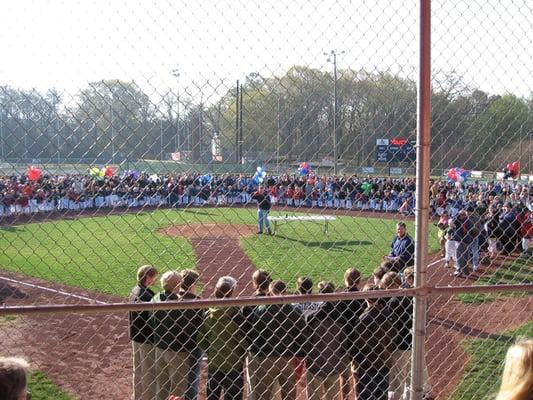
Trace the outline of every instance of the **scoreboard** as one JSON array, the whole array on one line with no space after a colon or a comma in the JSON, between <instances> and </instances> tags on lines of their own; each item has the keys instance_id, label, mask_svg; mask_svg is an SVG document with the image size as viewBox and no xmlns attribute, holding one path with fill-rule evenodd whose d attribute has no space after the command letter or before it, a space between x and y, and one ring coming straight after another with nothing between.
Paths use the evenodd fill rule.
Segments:
<instances>
[{"instance_id":1,"label":"scoreboard","mask_svg":"<svg viewBox=\"0 0 533 400\"><path fill-rule=\"evenodd\" d=\"M376 161L381 162L408 163L414 163L416 160L416 140L410 140L402 138L394 138L390 139L376 139Z\"/></svg>"}]
</instances>

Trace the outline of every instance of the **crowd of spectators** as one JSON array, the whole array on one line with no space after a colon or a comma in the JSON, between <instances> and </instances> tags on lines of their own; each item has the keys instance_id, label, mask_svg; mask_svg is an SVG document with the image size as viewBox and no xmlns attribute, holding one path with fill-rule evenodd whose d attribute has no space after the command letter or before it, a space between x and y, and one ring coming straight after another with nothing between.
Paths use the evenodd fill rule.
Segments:
<instances>
[{"instance_id":1,"label":"crowd of spectators","mask_svg":"<svg viewBox=\"0 0 533 400\"><path fill-rule=\"evenodd\" d=\"M36 181L31 181L24 175L0 176L0 216L61 210L78 210L100 208L158 206L179 206L210 204L217 205L246 204L252 202L252 196L258 185L252 176L240 174L207 175L197 174L182 174L150 175L146 173L132 173L107 177L95 178L88 174L64 175L43 175ZM359 177L355 175L309 177L296 174L285 174L278 176L267 176L263 184L273 203L288 206L363 210L409 214L413 213L415 202L415 180L411 178L391 178ZM431 184L431 211L440 215L445 208L453 216L468 203L483 202L487 204L497 197L502 201L526 205L533 196L532 185L511 181L497 182L469 182L460 187L445 180L433 180Z\"/></svg>"}]
</instances>

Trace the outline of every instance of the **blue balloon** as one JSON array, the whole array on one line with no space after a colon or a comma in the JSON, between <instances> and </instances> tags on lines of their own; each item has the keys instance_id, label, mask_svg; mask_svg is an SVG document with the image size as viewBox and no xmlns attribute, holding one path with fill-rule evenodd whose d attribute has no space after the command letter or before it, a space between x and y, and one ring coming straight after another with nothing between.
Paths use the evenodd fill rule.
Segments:
<instances>
[{"instance_id":1,"label":"blue balloon","mask_svg":"<svg viewBox=\"0 0 533 400\"><path fill-rule=\"evenodd\" d=\"M208 174L205 174L201 176L200 181L202 185L206 185L210 183L212 180L212 176Z\"/></svg>"}]
</instances>

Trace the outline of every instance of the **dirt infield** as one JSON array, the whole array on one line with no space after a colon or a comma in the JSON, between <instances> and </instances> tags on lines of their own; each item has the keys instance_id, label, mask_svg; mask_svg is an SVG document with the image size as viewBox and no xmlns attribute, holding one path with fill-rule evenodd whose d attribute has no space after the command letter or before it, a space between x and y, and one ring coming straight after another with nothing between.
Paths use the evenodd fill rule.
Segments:
<instances>
[{"instance_id":1,"label":"dirt infield","mask_svg":"<svg viewBox=\"0 0 533 400\"><path fill-rule=\"evenodd\" d=\"M43 371L63 389L78 399L128 399L131 393L131 352L127 332L127 318L124 313L114 314L81 314L29 316L18 316L15 320L0 321L0 343L4 344L5 353L27 356L36 368ZM444 399L454 390L461 378L468 358L460 343L466 338L485 338L489 335L515 327L527 321L533 313L533 297L509 297L498 299L491 303L476 305L464 304L453 298L430 298L428 321L427 358L435 397ZM239 279L239 293L248 294L253 290L248 284L255 267L239 246L239 239L256 233L254 225L215 224L198 224L185 226L173 226L161 230L159 234L176 235L189 238L197 257L197 268L204 283L203 293L205 297L212 292L216 278L228 274ZM11 273L1 272L0 277L0 303L12 305L56 304L61 303L74 304L88 302L82 298L108 302L125 301L120 298L108 296ZM428 272L430 286L471 285L480 276L499 267L499 261L488 268L484 267L469 279L454 279L438 261ZM327 214L373 217L384 217L380 213L347 213L343 211L336 213L329 209ZM385 217L397 219L397 215L386 214ZM30 282L33 286L23 285Z\"/></svg>"},{"instance_id":2,"label":"dirt infield","mask_svg":"<svg viewBox=\"0 0 533 400\"><path fill-rule=\"evenodd\" d=\"M200 274L200 281L204 284L202 293L205 298L212 293L218 278L225 275L233 276L238 280L237 293L241 295L249 295L253 293L253 288L251 284L251 276L255 270L255 266L241 248L239 244L239 239L248 236L256 234L257 227L253 225L212 223L192 224L166 227L157 232L160 234L183 237L190 239L197 258L197 268Z\"/></svg>"}]
</instances>

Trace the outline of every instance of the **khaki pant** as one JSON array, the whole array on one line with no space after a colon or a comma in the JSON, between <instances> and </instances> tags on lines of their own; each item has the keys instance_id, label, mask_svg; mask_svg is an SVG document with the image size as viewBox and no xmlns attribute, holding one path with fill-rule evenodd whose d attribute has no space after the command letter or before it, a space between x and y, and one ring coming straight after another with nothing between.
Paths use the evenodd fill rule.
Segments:
<instances>
[{"instance_id":1,"label":"khaki pant","mask_svg":"<svg viewBox=\"0 0 533 400\"><path fill-rule=\"evenodd\" d=\"M156 392L155 355L155 347L151 344L132 341L133 353L133 400L154 400Z\"/></svg>"},{"instance_id":2,"label":"khaki pant","mask_svg":"<svg viewBox=\"0 0 533 400\"><path fill-rule=\"evenodd\" d=\"M252 386L252 392L255 400L271 400L276 396L275 387L277 382L280 388L282 400L295 400L296 396L296 380L294 366L292 361L294 357L286 356L279 357L271 356L266 357L253 355L250 359L248 365L248 370L250 375Z\"/></svg>"},{"instance_id":3,"label":"khaki pant","mask_svg":"<svg viewBox=\"0 0 533 400\"><path fill-rule=\"evenodd\" d=\"M337 374L324 377L307 372L307 392L308 400L331 400L338 399L340 394L340 387L341 389L340 380L341 374Z\"/></svg>"},{"instance_id":4,"label":"khaki pant","mask_svg":"<svg viewBox=\"0 0 533 400\"><path fill-rule=\"evenodd\" d=\"M411 350L395 350L392 355L392 366L390 371L389 384L389 399L398 400L409 400L410 396L409 387L410 383L411 361ZM431 387L429 383L429 377L427 365L424 361L423 366L423 375L424 383L423 387L424 393L431 393Z\"/></svg>"},{"instance_id":5,"label":"khaki pant","mask_svg":"<svg viewBox=\"0 0 533 400\"><path fill-rule=\"evenodd\" d=\"M187 388L187 377L189 369L189 353L185 352L178 352L156 348L156 371L157 375L156 379L158 388L157 393L157 400L167 400L170 395L184 396Z\"/></svg>"}]
</instances>

